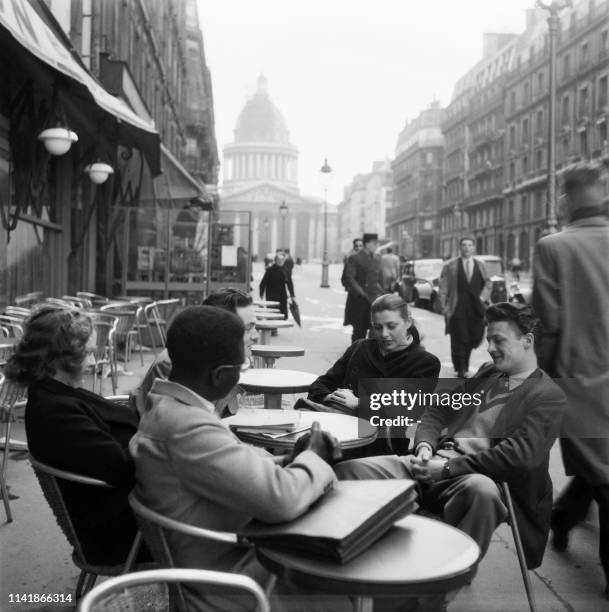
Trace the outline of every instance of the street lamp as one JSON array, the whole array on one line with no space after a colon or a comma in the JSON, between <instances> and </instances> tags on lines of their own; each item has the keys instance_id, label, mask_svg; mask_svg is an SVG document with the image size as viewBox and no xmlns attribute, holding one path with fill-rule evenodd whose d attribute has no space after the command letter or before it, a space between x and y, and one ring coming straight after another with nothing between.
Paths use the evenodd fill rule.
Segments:
<instances>
[{"instance_id":1,"label":"street lamp","mask_svg":"<svg viewBox=\"0 0 609 612\"><path fill-rule=\"evenodd\" d=\"M556 40L560 25L559 13L562 9L572 6L571 0L553 0L550 4L537 0L538 7L549 11L548 23L549 29L549 97L548 136L547 197L547 224L545 233L549 234L557 232L556 181L556 170L555 166L556 146L555 118L556 110Z\"/></svg>"},{"instance_id":2,"label":"street lamp","mask_svg":"<svg viewBox=\"0 0 609 612\"><path fill-rule=\"evenodd\" d=\"M330 174L332 170L328 163L326 158L323 165L320 170L321 174L322 185L324 189L324 220L323 243L322 274L320 288L330 288L328 277L329 266L327 239L327 194L330 178Z\"/></svg>"},{"instance_id":3,"label":"street lamp","mask_svg":"<svg viewBox=\"0 0 609 612\"><path fill-rule=\"evenodd\" d=\"M288 206L287 206L285 201L282 201L280 208L280 214L282 218L282 246L281 248L285 250L285 235L286 237L285 227L288 210Z\"/></svg>"}]
</instances>

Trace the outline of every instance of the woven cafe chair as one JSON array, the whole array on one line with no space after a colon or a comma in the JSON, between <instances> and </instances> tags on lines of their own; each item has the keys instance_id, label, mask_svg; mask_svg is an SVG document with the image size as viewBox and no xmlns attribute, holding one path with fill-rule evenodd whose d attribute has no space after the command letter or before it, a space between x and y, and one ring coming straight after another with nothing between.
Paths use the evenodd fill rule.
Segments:
<instances>
[{"instance_id":1,"label":"woven cafe chair","mask_svg":"<svg viewBox=\"0 0 609 612\"><path fill-rule=\"evenodd\" d=\"M73 549L72 558L75 565L81 570L76 587L76 598L78 599L93 587L98 576L117 576L132 569L141 544L141 533L137 533L125 563L114 565L101 565L92 563L86 558L63 497L58 481L60 479L91 486L107 488L114 488L104 481L63 470L58 469L38 461L30 455L30 461L45 497L54 515L59 526ZM141 564L142 569L152 567L152 564Z\"/></svg>"},{"instance_id":2,"label":"woven cafe chair","mask_svg":"<svg viewBox=\"0 0 609 612\"><path fill-rule=\"evenodd\" d=\"M43 298L43 293L39 291L37 292L33 292L23 295L15 297L14 302L16 306L20 306L22 307L29 308L32 306L41 302Z\"/></svg>"},{"instance_id":3,"label":"woven cafe chair","mask_svg":"<svg viewBox=\"0 0 609 612\"><path fill-rule=\"evenodd\" d=\"M12 317L18 319L24 320L31 314L31 310L29 308L25 308L17 306L12 306L10 305L5 308L4 314Z\"/></svg>"},{"instance_id":4,"label":"woven cafe chair","mask_svg":"<svg viewBox=\"0 0 609 612\"><path fill-rule=\"evenodd\" d=\"M154 352L156 353L156 345L158 340L160 345L160 349L164 349L166 342L166 332L168 323L180 301L177 297L176 299L160 300L150 303L144 307L144 317L147 323Z\"/></svg>"},{"instance_id":5,"label":"woven cafe chair","mask_svg":"<svg viewBox=\"0 0 609 612\"><path fill-rule=\"evenodd\" d=\"M248 543L234 533L224 532L194 526L162 515L145 506L132 491L128 496L129 503L134 513L144 540L158 565L162 567L172 568L176 566L165 531L174 531L192 537L200 539L226 543L238 546L249 547ZM186 604L183 592L180 586L176 585L176 589L170 589L170 598L178 610L186 610ZM275 582L275 577L271 576L265 590L267 595L273 590Z\"/></svg>"},{"instance_id":6,"label":"woven cafe chair","mask_svg":"<svg viewBox=\"0 0 609 612\"><path fill-rule=\"evenodd\" d=\"M80 291L75 293L77 298L86 299L91 303L93 308L98 308L110 302L109 298L101 295L89 292Z\"/></svg>"},{"instance_id":7,"label":"woven cafe chair","mask_svg":"<svg viewBox=\"0 0 609 612\"><path fill-rule=\"evenodd\" d=\"M6 315L0 315L0 337L17 338L21 338L23 331L23 319L18 317Z\"/></svg>"},{"instance_id":8,"label":"woven cafe chair","mask_svg":"<svg viewBox=\"0 0 609 612\"><path fill-rule=\"evenodd\" d=\"M252 596L256 603L256 612L270 612L270 605L264 592L258 584L250 577L231 573L196 569L157 569L128 574L107 580L90 591L81 601L78 608L78 612L136 612L140 609L146 609L137 607L137 593L134 589L142 585L173 583L195 583L203 585L214 585L225 586L247 592Z\"/></svg>"},{"instance_id":9,"label":"woven cafe chair","mask_svg":"<svg viewBox=\"0 0 609 612\"><path fill-rule=\"evenodd\" d=\"M83 297L79 297L67 295L63 295L61 299L67 301L71 303L76 307L80 308L84 310L89 310L93 307L91 301L87 298Z\"/></svg>"},{"instance_id":10,"label":"woven cafe chair","mask_svg":"<svg viewBox=\"0 0 609 612\"><path fill-rule=\"evenodd\" d=\"M3 436L0 442L2 446L2 461L0 473L0 483L5 510L8 522L12 522L12 516L7 489L8 454L10 450L18 450L27 451L27 446L23 443L18 443L11 444L11 437L12 425L15 420L14 412L15 408L24 407L27 401L27 387L14 381L6 379L2 375L3 381L0 387L0 422L3 427Z\"/></svg>"},{"instance_id":11,"label":"woven cafe chair","mask_svg":"<svg viewBox=\"0 0 609 612\"><path fill-rule=\"evenodd\" d=\"M117 317L111 317L111 319L99 318L96 316L92 316L93 327L96 333L96 346L90 354L94 359L93 370L92 391L95 391L96 382L99 377L99 392L101 392L103 373L103 368L106 364L110 369L113 391L115 394L117 385L116 376L113 333L116 325ZM105 315L107 318L111 315Z\"/></svg>"},{"instance_id":12,"label":"woven cafe chair","mask_svg":"<svg viewBox=\"0 0 609 612\"><path fill-rule=\"evenodd\" d=\"M120 303L111 303L100 308L100 312L111 314L117 317L117 323L115 331L115 354L118 354L118 346L124 346L124 365L126 371L127 364L130 360L133 347L136 341L139 343L141 365L144 366L143 349L141 340L140 323L141 315L143 308L137 303L124 302Z\"/></svg>"}]
</instances>

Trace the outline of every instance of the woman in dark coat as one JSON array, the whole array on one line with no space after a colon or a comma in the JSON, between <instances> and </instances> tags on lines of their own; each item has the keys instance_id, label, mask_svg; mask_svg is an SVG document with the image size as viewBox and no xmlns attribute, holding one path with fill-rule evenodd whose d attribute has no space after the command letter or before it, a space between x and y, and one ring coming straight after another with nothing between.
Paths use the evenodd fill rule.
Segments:
<instances>
[{"instance_id":1,"label":"woman in dark coat","mask_svg":"<svg viewBox=\"0 0 609 612\"><path fill-rule=\"evenodd\" d=\"M29 451L35 459L54 467L105 481L115 488L99 488L57 479L87 561L95 564L114 565L125 561L137 531L135 520L127 500L127 495L134 485L134 464L128 451L128 442L137 430L138 420L137 413L126 405L118 405L80 387L88 347L95 345L92 322L87 315L75 309L52 305L43 305L26 320L23 336L7 365L5 373L8 377L28 386L28 399L25 420Z\"/></svg>"},{"instance_id":2,"label":"woman in dark coat","mask_svg":"<svg viewBox=\"0 0 609 612\"><path fill-rule=\"evenodd\" d=\"M294 292L294 288L291 276L287 274L284 265L285 257L282 253L278 253L275 257L275 263L267 268L261 281L259 287L260 295L261 299L279 302L279 309L286 320L288 316L288 295L286 289L286 285L291 298L295 297Z\"/></svg>"},{"instance_id":3,"label":"woman in dark coat","mask_svg":"<svg viewBox=\"0 0 609 612\"><path fill-rule=\"evenodd\" d=\"M441 365L439 359L421 346L418 332L412 323L407 304L399 295L385 294L375 300L371 307L372 338L356 340L329 370L311 385L308 396L309 400L352 415L359 407L358 386L360 379L373 378L392 378L423 379L412 391L433 392L437 383ZM391 435L366 449L366 454L377 453L405 452L409 444L404 435L404 429L391 429Z\"/></svg>"}]
</instances>

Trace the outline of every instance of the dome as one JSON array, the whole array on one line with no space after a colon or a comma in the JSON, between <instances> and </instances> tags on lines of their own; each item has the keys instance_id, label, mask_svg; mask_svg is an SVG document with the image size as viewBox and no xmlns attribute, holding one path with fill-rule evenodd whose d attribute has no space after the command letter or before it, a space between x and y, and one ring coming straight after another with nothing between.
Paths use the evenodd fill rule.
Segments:
<instances>
[{"instance_id":1,"label":"dome","mask_svg":"<svg viewBox=\"0 0 609 612\"><path fill-rule=\"evenodd\" d=\"M268 94L268 87L266 78L260 74L257 83L257 90L253 97L249 99L239 116L234 130L235 142L271 142L285 144L289 144L289 133L283 115L271 101Z\"/></svg>"}]
</instances>

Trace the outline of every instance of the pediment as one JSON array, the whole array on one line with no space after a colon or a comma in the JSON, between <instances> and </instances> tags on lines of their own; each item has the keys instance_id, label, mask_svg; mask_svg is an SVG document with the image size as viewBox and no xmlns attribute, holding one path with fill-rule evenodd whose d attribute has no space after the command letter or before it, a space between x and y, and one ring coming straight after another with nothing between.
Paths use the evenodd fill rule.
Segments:
<instances>
[{"instance_id":1,"label":"pediment","mask_svg":"<svg viewBox=\"0 0 609 612\"><path fill-rule=\"evenodd\" d=\"M319 205L322 203L316 199L304 197L287 189L285 189L271 183L260 183L221 197L221 204L246 203L276 203L279 205L285 201L288 206L293 205Z\"/></svg>"}]
</instances>

